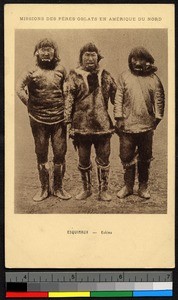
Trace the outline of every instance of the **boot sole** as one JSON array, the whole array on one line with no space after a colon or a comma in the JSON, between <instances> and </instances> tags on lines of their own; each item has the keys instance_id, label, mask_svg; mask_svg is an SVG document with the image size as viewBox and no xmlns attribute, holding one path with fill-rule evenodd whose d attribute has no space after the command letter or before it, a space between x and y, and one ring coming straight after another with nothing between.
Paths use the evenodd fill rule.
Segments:
<instances>
[{"instance_id":1,"label":"boot sole","mask_svg":"<svg viewBox=\"0 0 178 300\"><path fill-rule=\"evenodd\" d=\"M91 193L89 194L85 197L81 197L81 198L76 196L75 199L78 200L84 200L91 196L93 194Z\"/></svg>"},{"instance_id":2,"label":"boot sole","mask_svg":"<svg viewBox=\"0 0 178 300\"><path fill-rule=\"evenodd\" d=\"M39 199L34 199L33 197L33 201L36 202L41 202L49 197L49 196L48 194L45 198Z\"/></svg>"},{"instance_id":3,"label":"boot sole","mask_svg":"<svg viewBox=\"0 0 178 300\"><path fill-rule=\"evenodd\" d=\"M129 197L127 196L133 195L133 192L132 192L130 193L129 193L124 196L122 196L122 197L117 194L117 196L119 199L123 199Z\"/></svg>"},{"instance_id":4,"label":"boot sole","mask_svg":"<svg viewBox=\"0 0 178 300\"><path fill-rule=\"evenodd\" d=\"M54 193L53 194L54 196L62 200L66 200L66 201L72 198L72 196L68 197L61 197Z\"/></svg>"},{"instance_id":5,"label":"boot sole","mask_svg":"<svg viewBox=\"0 0 178 300\"><path fill-rule=\"evenodd\" d=\"M150 199L151 196L147 197L145 197L142 195L138 193L138 196L143 199L147 199L146 200Z\"/></svg>"}]
</instances>

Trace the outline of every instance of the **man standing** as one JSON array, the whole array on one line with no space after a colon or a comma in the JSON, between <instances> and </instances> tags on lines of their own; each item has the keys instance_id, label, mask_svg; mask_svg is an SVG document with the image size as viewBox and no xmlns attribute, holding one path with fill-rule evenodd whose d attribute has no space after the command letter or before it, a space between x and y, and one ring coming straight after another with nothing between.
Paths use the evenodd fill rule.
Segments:
<instances>
[{"instance_id":1,"label":"man standing","mask_svg":"<svg viewBox=\"0 0 178 300\"><path fill-rule=\"evenodd\" d=\"M59 63L58 49L56 44L52 40L45 38L38 42L35 47L34 54L36 57L36 65L25 71L19 79L17 85L17 93L22 102L27 106L30 122L35 144L35 150L37 157L39 177L41 184L41 188L33 198L34 201L41 201L49 196L50 191L49 186L48 154L49 140L51 138L52 147L54 156L53 160L54 164L54 195L65 201L71 197L62 187L62 183L65 171L65 156L67 148L66 141L66 126L64 122L64 110L63 83L65 78L66 72L64 68Z\"/></svg>"},{"instance_id":2,"label":"man standing","mask_svg":"<svg viewBox=\"0 0 178 300\"><path fill-rule=\"evenodd\" d=\"M99 200L106 201L110 201L111 197L108 193L109 162L110 150L110 143L111 135L114 130L108 111L108 102L110 98L113 105L116 91L116 85L110 74L105 70L101 70L99 67L99 61L103 58L100 54L96 45L92 43L88 43L81 48L79 57L80 67L74 70L71 70L64 85L65 89L65 119L66 123L71 124L71 129L70 133L74 140L74 145L78 148L79 162L78 168L80 169L83 186L83 190L75 197L79 200L85 199L92 194L91 187L91 164L90 157L92 144L94 145L96 154L96 161L98 173L99 189Z\"/></svg>"},{"instance_id":3,"label":"man standing","mask_svg":"<svg viewBox=\"0 0 178 300\"><path fill-rule=\"evenodd\" d=\"M155 73L157 69L154 65L154 59L150 53L143 47L137 47L132 50L128 58L129 69L121 74L119 78L117 95L114 106L114 115L116 122L116 126L120 139L120 156L125 172L124 177L125 185L117 194L118 198L123 198L129 195L133 194L133 190L135 178L135 167L137 162L139 186L138 195L143 198L148 199L150 198L150 193L148 189L148 184L150 163L152 159L152 153L153 133L159 123L163 117L164 111L164 90L161 82L159 78Z\"/></svg>"}]
</instances>

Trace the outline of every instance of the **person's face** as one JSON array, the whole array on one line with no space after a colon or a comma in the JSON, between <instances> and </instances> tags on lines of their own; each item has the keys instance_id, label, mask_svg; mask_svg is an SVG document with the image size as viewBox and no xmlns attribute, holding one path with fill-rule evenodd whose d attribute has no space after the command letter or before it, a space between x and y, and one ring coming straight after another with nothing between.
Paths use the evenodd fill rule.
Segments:
<instances>
[{"instance_id":1,"label":"person's face","mask_svg":"<svg viewBox=\"0 0 178 300\"><path fill-rule=\"evenodd\" d=\"M51 62L53 60L54 56L54 49L51 47L43 47L39 49L38 50L38 55L39 59L43 62Z\"/></svg>"},{"instance_id":2,"label":"person's face","mask_svg":"<svg viewBox=\"0 0 178 300\"><path fill-rule=\"evenodd\" d=\"M132 66L134 70L138 71L143 70L143 71L147 69L150 65L151 64L144 59L138 58L134 58L134 56L131 60Z\"/></svg>"},{"instance_id":3,"label":"person's face","mask_svg":"<svg viewBox=\"0 0 178 300\"><path fill-rule=\"evenodd\" d=\"M85 69L89 71L91 71L95 69L96 69L96 68L98 64L98 56L96 52L88 52L90 51L86 52L82 55L82 65L84 68Z\"/></svg>"}]
</instances>

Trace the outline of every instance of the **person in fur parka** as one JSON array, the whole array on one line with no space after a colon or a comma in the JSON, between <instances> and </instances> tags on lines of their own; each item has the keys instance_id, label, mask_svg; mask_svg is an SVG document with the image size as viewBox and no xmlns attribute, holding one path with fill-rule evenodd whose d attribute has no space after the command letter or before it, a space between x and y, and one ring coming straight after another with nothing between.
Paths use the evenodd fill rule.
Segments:
<instances>
[{"instance_id":1,"label":"person in fur parka","mask_svg":"<svg viewBox=\"0 0 178 300\"><path fill-rule=\"evenodd\" d=\"M138 195L143 198L150 199L150 193L148 189L149 169L152 158L152 153L153 133L159 123L163 117L164 111L164 101L165 99L163 86L159 78L156 74L157 69L154 65L154 59L150 53L143 47L135 47L130 53L128 59L129 69L121 74L119 78L117 94L114 105L114 115L116 122L116 126L117 132L120 138L120 157L125 171L124 176L125 185L117 194L118 198L123 198L133 193L133 190L135 178L136 162L138 169L138 176L139 184Z\"/></svg>"},{"instance_id":2,"label":"person in fur parka","mask_svg":"<svg viewBox=\"0 0 178 300\"><path fill-rule=\"evenodd\" d=\"M114 80L106 70L100 70L99 63L102 57L94 43L88 43L81 48L79 57L80 67L74 70L71 70L64 85L65 103L65 121L71 124L70 134L74 139L74 143L77 147L79 156L79 171L80 169L83 185L83 190L75 197L79 200L85 199L91 195L91 165L90 156L92 143L94 144L96 155L96 160L98 172L99 188L99 200L110 201L111 197L108 193L109 160L110 150L110 139L114 129L111 119L108 113L108 104L109 98L113 105L117 87Z\"/></svg>"}]
</instances>

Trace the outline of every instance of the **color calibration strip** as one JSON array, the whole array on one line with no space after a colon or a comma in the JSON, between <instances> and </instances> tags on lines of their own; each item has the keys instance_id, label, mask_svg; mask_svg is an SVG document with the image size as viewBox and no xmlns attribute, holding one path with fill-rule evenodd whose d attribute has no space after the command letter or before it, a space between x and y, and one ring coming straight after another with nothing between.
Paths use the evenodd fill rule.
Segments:
<instances>
[{"instance_id":1,"label":"color calibration strip","mask_svg":"<svg viewBox=\"0 0 178 300\"><path fill-rule=\"evenodd\" d=\"M107 298L116 297L166 297L170 297L174 296L172 290L162 290L160 291L107 291L79 292L6 292L6 298L68 298L72 297L81 298L79 297L86 298L95 298L99 297L102 298L109 297Z\"/></svg>"},{"instance_id":2,"label":"color calibration strip","mask_svg":"<svg viewBox=\"0 0 178 300\"><path fill-rule=\"evenodd\" d=\"M70 289L73 288L68 284L67 286L63 285L50 284L46 282L41 283L29 283L31 284L23 283L14 283L10 282L12 283L7 283L7 289L6 298L58 298L81 297L85 298L100 297L109 297L107 298L116 297L164 297L169 297L173 296L172 282L156 282L150 283L138 282L134 283L128 282L127 284L123 283L97 283L97 285L88 285L88 288L92 289L97 288L97 292L96 290L85 291L84 289L87 285L87 283L81 283L78 287L78 291ZM67 287L64 291L64 286Z\"/></svg>"},{"instance_id":3,"label":"color calibration strip","mask_svg":"<svg viewBox=\"0 0 178 300\"><path fill-rule=\"evenodd\" d=\"M141 272L137 272L6 272L6 298L76 298L111 298L118 297L116 298L147 297L173 297L173 284L172 271L148 272L145 271Z\"/></svg>"}]
</instances>

